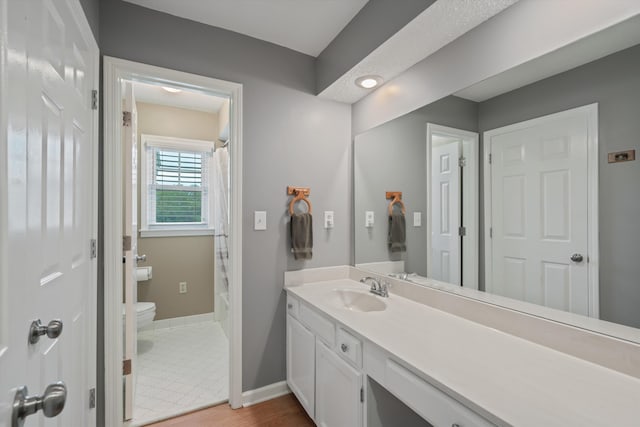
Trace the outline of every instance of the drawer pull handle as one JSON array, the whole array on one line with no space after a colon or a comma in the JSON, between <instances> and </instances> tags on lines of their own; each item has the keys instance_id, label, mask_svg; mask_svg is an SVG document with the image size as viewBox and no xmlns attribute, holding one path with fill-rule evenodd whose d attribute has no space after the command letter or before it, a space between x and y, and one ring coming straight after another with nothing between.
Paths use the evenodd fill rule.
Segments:
<instances>
[{"instance_id":1,"label":"drawer pull handle","mask_svg":"<svg viewBox=\"0 0 640 427\"><path fill-rule=\"evenodd\" d=\"M341 349L343 352L347 352L348 351L348 347L347 344L343 343L342 345L341 343Z\"/></svg>"}]
</instances>

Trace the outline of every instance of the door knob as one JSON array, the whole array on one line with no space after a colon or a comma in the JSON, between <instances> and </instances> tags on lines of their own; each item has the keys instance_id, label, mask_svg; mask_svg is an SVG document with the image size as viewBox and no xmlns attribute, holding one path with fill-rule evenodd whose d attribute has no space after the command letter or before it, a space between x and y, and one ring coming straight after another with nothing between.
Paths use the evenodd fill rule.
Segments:
<instances>
[{"instance_id":1,"label":"door knob","mask_svg":"<svg viewBox=\"0 0 640 427\"><path fill-rule=\"evenodd\" d=\"M23 427L25 418L42 410L45 417L49 418L54 417L60 414L64 408L66 400L67 392L66 385L61 381L48 385L42 396L29 396L27 386L19 387L16 392L12 408L12 422L11 427Z\"/></svg>"},{"instance_id":2,"label":"door knob","mask_svg":"<svg viewBox=\"0 0 640 427\"><path fill-rule=\"evenodd\" d=\"M29 334L29 343L34 344L38 342L41 336L46 334L49 338L54 339L59 337L62 331L63 327L62 321L57 319L50 321L48 325L42 325L42 324L39 318L31 323Z\"/></svg>"},{"instance_id":3,"label":"door knob","mask_svg":"<svg viewBox=\"0 0 640 427\"><path fill-rule=\"evenodd\" d=\"M582 262L584 258L583 259L583 255L578 253L575 253L570 257L571 261L576 262Z\"/></svg>"},{"instance_id":4,"label":"door knob","mask_svg":"<svg viewBox=\"0 0 640 427\"><path fill-rule=\"evenodd\" d=\"M136 262L142 262L146 261L147 257L146 254L142 254L144 255L136 255L135 258Z\"/></svg>"}]
</instances>

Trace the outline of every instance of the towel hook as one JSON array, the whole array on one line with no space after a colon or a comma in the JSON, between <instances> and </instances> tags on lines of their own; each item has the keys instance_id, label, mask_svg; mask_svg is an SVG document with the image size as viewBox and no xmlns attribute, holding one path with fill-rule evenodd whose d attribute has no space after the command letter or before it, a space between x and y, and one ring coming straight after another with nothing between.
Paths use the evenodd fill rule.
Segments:
<instances>
[{"instance_id":1,"label":"towel hook","mask_svg":"<svg viewBox=\"0 0 640 427\"><path fill-rule=\"evenodd\" d=\"M386 199L392 199L388 207L388 212L389 216L391 216L393 212L393 207L396 203L400 205L403 216L406 212L405 206L402 200L402 192L400 191L387 191L386 194Z\"/></svg>"},{"instance_id":2,"label":"towel hook","mask_svg":"<svg viewBox=\"0 0 640 427\"><path fill-rule=\"evenodd\" d=\"M290 201L289 207L289 211L290 215L294 215L294 206L298 201L302 201L306 203L308 207L308 213L312 213L312 205L310 201L306 198L310 193L310 187L301 187L287 186L287 194L296 196Z\"/></svg>"}]
</instances>

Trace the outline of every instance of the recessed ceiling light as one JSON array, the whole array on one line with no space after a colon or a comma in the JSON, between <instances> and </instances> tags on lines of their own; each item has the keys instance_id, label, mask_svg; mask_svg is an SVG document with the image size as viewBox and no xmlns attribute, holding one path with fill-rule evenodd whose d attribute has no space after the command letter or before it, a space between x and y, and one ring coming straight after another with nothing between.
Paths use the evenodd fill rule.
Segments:
<instances>
[{"instance_id":1,"label":"recessed ceiling light","mask_svg":"<svg viewBox=\"0 0 640 427\"><path fill-rule=\"evenodd\" d=\"M383 81L382 77L375 75L365 75L367 76L358 77L360 78L356 79L355 84L361 87L366 89L370 89L375 87L381 84Z\"/></svg>"},{"instance_id":2,"label":"recessed ceiling light","mask_svg":"<svg viewBox=\"0 0 640 427\"><path fill-rule=\"evenodd\" d=\"M171 87L164 87L164 86L161 88L170 93L177 93L181 92L181 89L179 89Z\"/></svg>"}]
</instances>

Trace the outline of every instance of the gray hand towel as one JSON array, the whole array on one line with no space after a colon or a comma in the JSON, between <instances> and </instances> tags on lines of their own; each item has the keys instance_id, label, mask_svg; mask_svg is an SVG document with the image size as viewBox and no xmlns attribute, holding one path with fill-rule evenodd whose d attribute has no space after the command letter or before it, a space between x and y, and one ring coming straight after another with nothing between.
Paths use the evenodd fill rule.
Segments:
<instances>
[{"instance_id":1,"label":"gray hand towel","mask_svg":"<svg viewBox=\"0 0 640 427\"><path fill-rule=\"evenodd\" d=\"M290 224L291 242L291 250L296 260L301 259L311 259L312 257L313 240L312 225L312 215L309 213L296 213L291 216Z\"/></svg>"},{"instance_id":2,"label":"gray hand towel","mask_svg":"<svg viewBox=\"0 0 640 427\"><path fill-rule=\"evenodd\" d=\"M406 251L406 246L405 242L406 238L406 226L405 215L400 212L394 212L389 217L388 240L389 250L392 252L402 252Z\"/></svg>"}]
</instances>

